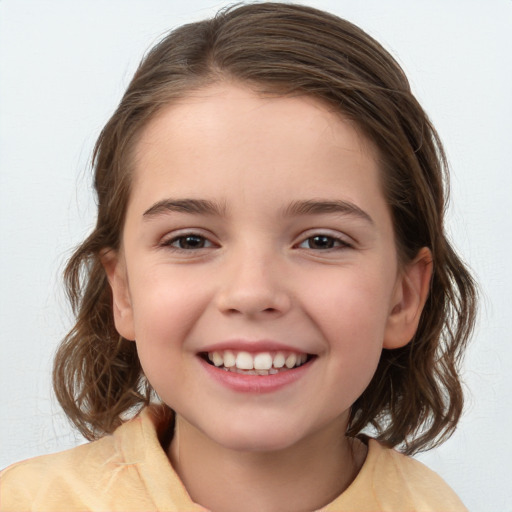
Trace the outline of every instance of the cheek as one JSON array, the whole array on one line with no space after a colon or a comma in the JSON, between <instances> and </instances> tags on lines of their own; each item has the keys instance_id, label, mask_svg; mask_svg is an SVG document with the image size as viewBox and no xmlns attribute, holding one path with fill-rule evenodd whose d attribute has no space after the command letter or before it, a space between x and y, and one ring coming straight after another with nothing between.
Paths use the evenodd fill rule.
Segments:
<instances>
[{"instance_id":1,"label":"cheek","mask_svg":"<svg viewBox=\"0 0 512 512\"><path fill-rule=\"evenodd\" d=\"M315 311L314 315L318 318L318 322L331 333L338 333L345 343L354 342L360 339L368 342L374 339L382 341L388 315L391 292L391 285L382 278L382 272L365 270L360 271L342 272L321 280L311 280L309 284L310 309Z\"/></svg>"},{"instance_id":2,"label":"cheek","mask_svg":"<svg viewBox=\"0 0 512 512\"><path fill-rule=\"evenodd\" d=\"M330 365L335 366L333 373L336 377L332 385L341 387L344 393L351 389L350 395L357 396L363 392L375 372L382 350L388 315L390 288L379 272L362 272L341 273L330 280L324 279L324 286L310 282L310 315L320 329L327 344L326 349L329 353Z\"/></svg>"},{"instance_id":3,"label":"cheek","mask_svg":"<svg viewBox=\"0 0 512 512\"><path fill-rule=\"evenodd\" d=\"M181 344L208 302L207 292L199 286L195 280L189 279L177 270L163 267L147 271L142 275L137 275L130 287L131 289L134 324L136 339L140 346L151 345L155 350L170 349Z\"/></svg>"},{"instance_id":4,"label":"cheek","mask_svg":"<svg viewBox=\"0 0 512 512\"><path fill-rule=\"evenodd\" d=\"M144 373L159 396L167 403L176 405L176 394L185 378L184 371L186 371L189 354L184 348L188 334L193 328L203 308L205 301L203 294L191 293L198 290L191 281L161 268L154 272L147 272L137 277L137 282L132 282L132 303L136 345L138 354Z\"/></svg>"}]
</instances>

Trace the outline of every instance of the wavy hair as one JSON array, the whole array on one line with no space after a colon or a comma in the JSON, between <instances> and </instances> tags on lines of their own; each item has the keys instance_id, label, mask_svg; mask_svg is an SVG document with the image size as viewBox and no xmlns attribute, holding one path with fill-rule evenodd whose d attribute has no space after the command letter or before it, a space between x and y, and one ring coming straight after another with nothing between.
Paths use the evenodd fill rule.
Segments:
<instances>
[{"instance_id":1,"label":"wavy hair","mask_svg":"<svg viewBox=\"0 0 512 512\"><path fill-rule=\"evenodd\" d=\"M65 270L66 288L77 322L62 342L56 354L53 376L55 393L66 414L88 440L109 433L152 400L152 390L143 373L134 344L117 334L113 319L111 291L99 256L106 249L119 249L131 183L133 149L143 128L161 108L199 88L225 80L236 81L260 91L280 95L299 94L317 98L354 123L379 151L382 187L391 211L399 258L403 264L413 259L421 247L431 248L434 270L430 292L416 335L405 347L383 351L373 380L352 406L347 435L358 435L364 428L373 427L377 439L389 446L399 446L406 454L428 449L446 439L455 429L463 408L463 395L458 372L461 359L475 320L477 295L474 280L447 240L444 225L448 183L446 156L437 133L412 93L404 72L390 54L364 31L344 19L309 7L278 3L257 3L226 8L211 19L183 26L169 33L145 55L114 114L103 129L93 151L94 182L98 206L97 224L92 233L75 251Z\"/></svg>"}]
</instances>

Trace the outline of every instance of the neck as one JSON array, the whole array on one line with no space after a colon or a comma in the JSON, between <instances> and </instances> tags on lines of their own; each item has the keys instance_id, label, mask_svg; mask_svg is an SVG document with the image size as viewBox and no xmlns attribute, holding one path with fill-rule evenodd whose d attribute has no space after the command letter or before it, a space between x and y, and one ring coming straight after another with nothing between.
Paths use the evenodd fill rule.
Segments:
<instances>
[{"instance_id":1,"label":"neck","mask_svg":"<svg viewBox=\"0 0 512 512\"><path fill-rule=\"evenodd\" d=\"M170 459L193 501L215 512L250 512L264 510L270 512L295 512L316 510L329 503L347 488L359 472L366 455L366 447L358 441L346 438L343 434L347 422L329 426L326 430L303 440L299 444L274 452L259 452L232 450L214 442L197 429L178 416L176 420L175 434L170 446Z\"/></svg>"}]
</instances>

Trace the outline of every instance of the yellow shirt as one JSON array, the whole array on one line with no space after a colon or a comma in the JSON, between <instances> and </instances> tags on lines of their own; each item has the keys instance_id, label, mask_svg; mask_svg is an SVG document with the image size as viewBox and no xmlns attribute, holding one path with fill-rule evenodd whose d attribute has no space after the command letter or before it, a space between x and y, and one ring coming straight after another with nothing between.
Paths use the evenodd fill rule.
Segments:
<instances>
[{"instance_id":1,"label":"yellow shirt","mask_svg":"<svg viewBox=\"0 0 512 512\"><path fill-rule=\"evenodd\" d=\"M111 436L56 454L43 456L14 464L0 473L0 511L75 512L93 511L100 512L147 512L154 511L177 512L198 512L207 510L192 501L169 461L158 439L156 420L147 408L137 417L122 425ZM374 440L370 440L366 461L353 483L334 501L322 508L320 512L376 512L380 511L399 512L455 512L467 510L454 493L438 475L417 461L384 447Z\"/></svg>"}]
</instances>

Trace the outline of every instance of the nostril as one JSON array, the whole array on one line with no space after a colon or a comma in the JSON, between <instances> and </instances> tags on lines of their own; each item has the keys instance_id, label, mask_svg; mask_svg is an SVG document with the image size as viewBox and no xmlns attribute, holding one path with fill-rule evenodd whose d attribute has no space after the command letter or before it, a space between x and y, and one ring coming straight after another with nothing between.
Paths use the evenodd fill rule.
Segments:
<instances>
[{"instance_id":1,"label":"nostril","mask_svg":"<svg viewBox=\"0 0 512 512\"><path fill-rule=\"evenodd\" d=\"M270 316L276 316L279 314L285 314L290 308L292 301L285 290L274 290L270 285L252 280L248 283L244 284L229 279L227 283L218 293L215 300L216 307L222 312L232 315L239 314L253 316L263 314Z\"/></svg>"},{"instance_id":2,"label":"nostril","mask_svg":"<svg viewBox=\"0 0 512 512\"><path fill-rule=\"evenodd\" d=\"M231 314L238 314L257 315L262 313L277 314L279 313L279 309L271 307L267 308L266 308L259 310L255 308L252 310L248 310L248 308L244 309L244 308L237 309L239 308L230 308L225 311L226 313Z\"/></svg>"}]
</instances>

